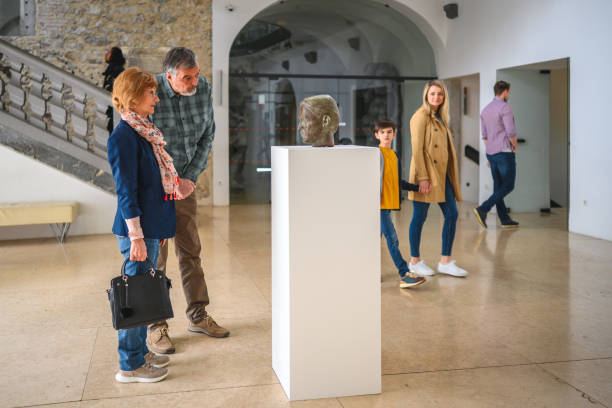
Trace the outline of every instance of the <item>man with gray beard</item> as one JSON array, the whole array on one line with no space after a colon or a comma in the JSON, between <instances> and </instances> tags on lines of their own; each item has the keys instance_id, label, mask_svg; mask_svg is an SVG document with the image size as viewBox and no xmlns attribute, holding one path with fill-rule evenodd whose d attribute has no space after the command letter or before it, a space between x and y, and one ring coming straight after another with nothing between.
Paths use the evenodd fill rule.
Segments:
<instances>
[{"instance_id":1,"label":"man with gray beard","mask_svg":"<svg viewBox=\"0 0 612 408\"><path fill-rule=\"evenodd\" d=\"M172 157L180 179L175 205L177 222L176 234L174 244L187 305L186 313L189 320L188 331L220 338L229 336L229 331L217 324L204 308L210 303L200 257L201 247L196 220L197 200L194 193L198 177L206 168L214 137L215 127L211 95L211 87L207 80L200 75L198 62L193 51L183 47L176 47L169 51L163 61L163 73L156 76L158 83L157 94L160 100L152 117L152 121L162 132L167 143L165 148ZM175 349L168 334L167 322L163 321L148 326L147 346L154 352L164 354L174 353ZM159 250L158 269L165 270L168 253L167 245Z\"/></svg>"}]
</instances>

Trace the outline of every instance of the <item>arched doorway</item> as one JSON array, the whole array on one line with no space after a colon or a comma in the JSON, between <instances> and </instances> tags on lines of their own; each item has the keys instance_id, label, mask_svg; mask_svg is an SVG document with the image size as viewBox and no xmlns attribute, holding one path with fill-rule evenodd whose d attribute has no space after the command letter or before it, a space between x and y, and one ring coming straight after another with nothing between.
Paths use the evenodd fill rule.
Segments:
<instances>
[{"instance_id":1,"label":"arched doorway","mask_svg":"<svg viewBox=\"0 0 612 408\"><path fill-rule=\"evenodd\" d=\"M395 147L407 170L411 144L407 142L409 118L420 104L423 81L436 76L435 60L431 45L418 27L402 13L370 0L338 0L331 9L326 0L295 0L274 4L259 13L247 23L236 37L230 52L229 75L230 183L231 203L269 203L269 164L270 146L277 144L303 144L297 132L297 106L303 98L316 94L328 94L336 99L341 115L341 123L335 143L369 145L377 145L372 130L377 119L388 116L398 124L398 135ZM291 95L292 101L287 101L287 95Z\"/></svg>"}]
</instances>

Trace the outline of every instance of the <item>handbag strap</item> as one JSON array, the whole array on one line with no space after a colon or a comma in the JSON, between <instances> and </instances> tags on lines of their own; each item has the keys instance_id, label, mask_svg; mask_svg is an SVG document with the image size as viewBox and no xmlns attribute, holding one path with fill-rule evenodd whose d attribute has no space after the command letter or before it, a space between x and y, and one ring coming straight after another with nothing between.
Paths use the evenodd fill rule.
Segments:
<instances>
[{"instance_id":1,"label":"handbag strap","mask_svg":"<svg viewBox=\"0 0 612 408\"><path fill-rule=\"evenodd\" d=\"M129 304L128 287L129 287L128 280L128 275L125 274L125 269L126 265L129 260L129 257L126 257L122 263L121 272L121 277L125 284L124 286L125 292L125 298L122 303L121 308L130 308ZM164 269L157 271L147 255L146 261L150 267L150 271L153 277L159 271L163 277L166 277Z\"/></svg>"},{"instance_id":2,"label":"handbag strap","mask_svg":"<svg viewBox=\"0 0 612 408\"><path fill-rule=\"evenodd\" d=\"M125 273L125 269L126 265L129 260L129 257L126 257L123 262L122 264L121 271L121 275L122 279L126 282L128 277ZM152 262L147 255L146 261L144 261L149 263L150 268L154 273L161 272L164 277L165 275L165 271L163 270L156 270L155 267ZM137 262L142 262L140 261L134 261Z\"/></svg>"}]
</instances>

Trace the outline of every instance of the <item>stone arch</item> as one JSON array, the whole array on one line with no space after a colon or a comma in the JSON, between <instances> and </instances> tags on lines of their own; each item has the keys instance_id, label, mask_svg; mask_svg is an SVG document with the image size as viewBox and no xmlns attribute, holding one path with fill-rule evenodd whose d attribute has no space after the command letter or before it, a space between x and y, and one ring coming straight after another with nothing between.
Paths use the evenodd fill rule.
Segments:
<instances>
[{"instance_id":1,"label":"stone arch","mask_svg":"<svg viewBox=\"0 0 612 408\"><path fill-rule=\"evenodd\" d=\"M229 59L231 47L235 38L244 26L252 19L267 9L283 3L276 0L263 0L259 1L245 0L236 0L232 3L234 7L233 11L227 10L226 3L219 0L213 0L213 91L215 98L220 102L215 105L215 119L217 123L217 132L213 157L213 199L215 205L229 205L229 108L227 104L229 97ZM389 6L418 27L427 40L436 57L436 50L440 49L445 44L446 23L440 9L440 4L426 0L391 0L387 2ZM385 5L375 0L369 2L385 8Z\"/></svg>"}]
</instances>

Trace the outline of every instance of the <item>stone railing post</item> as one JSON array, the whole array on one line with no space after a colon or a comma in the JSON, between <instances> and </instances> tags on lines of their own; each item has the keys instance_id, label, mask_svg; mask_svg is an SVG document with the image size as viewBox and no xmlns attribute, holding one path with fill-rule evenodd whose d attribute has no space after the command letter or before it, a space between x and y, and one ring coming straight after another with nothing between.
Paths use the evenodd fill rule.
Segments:
<instances>
[{"instance_id":1,"label":"stone railing post","mask_svg":"<svg viewBox=\"0 0 612 408\"><path fill-rule=\"evenodd\" d=\"M8 89L8 85L10 78L11 74L10 69L10 64L5 54L1 54L0 59L0 81L2 85L2 89L0 91L0 102L2 110L7 111L8 113L11 102L10 95Z\"/></svg>"},{"instance_id":2,"label":"stone railing post","mask_svg":"<svg viewBox=\"0 0 612 408\"><path fill-rule=\"evenodd\" d=\"M96 100L92 97L85 96L83 114L84 119L86 120L87 126L86 134L84 138L88 146L88 150L93 151L94 149L95 136L94 129L95 121L97 117L96 108Z\"/></svg>"},{"instance_id":3,"label":"stone railing post","mask_svg":"<svg viewBox=\"0 0 612 408\"><path fill-rule=\"evenodd\" d=\"M30 94L32 87L32 75L30 69L27 65L23 64L20 71L20 87L24 94L24 99L21 108L24 114L24 119L29 122L29 118L32 114L32 111L30 101Z\"/></svg>"},{"instance_id":4,"label":"stone railing post","mask_svg":"<svg viewBox=\"0 0 612 408\"><path fill-rule=\"evenodd\" d=\"M44 102L44 114L42 115L42 119L45 124L45 129L49 130L53 121L53 119L50 110L49 102L53 95L52 92L52 84L47 75L43 74L41 82L41 96Z\"/></svg>"},{"instance_id":5,"label":"stone railing post","mask_svg":"<svg viewBox=\"0 0 612 408\"><path fill-rule=\"evenodd\" d=\"M65 123L64 128L66 132L66 137L67 141L72 142L73 137L75 132L74 127L72 121L72 114L74 110L74 95L72 91L72 87L63 83L61 91L62 96L61 99L61 104L65 111Z\"/></svg>"}]
</instances>

